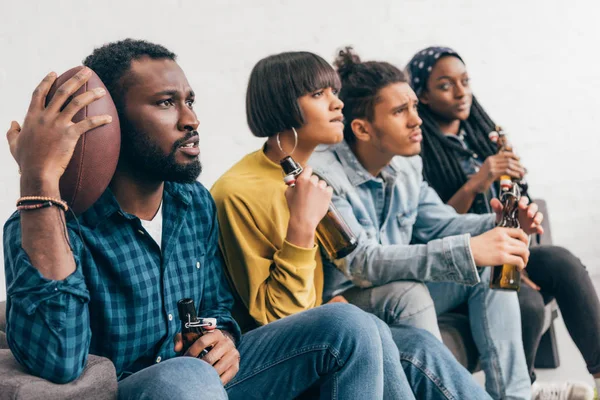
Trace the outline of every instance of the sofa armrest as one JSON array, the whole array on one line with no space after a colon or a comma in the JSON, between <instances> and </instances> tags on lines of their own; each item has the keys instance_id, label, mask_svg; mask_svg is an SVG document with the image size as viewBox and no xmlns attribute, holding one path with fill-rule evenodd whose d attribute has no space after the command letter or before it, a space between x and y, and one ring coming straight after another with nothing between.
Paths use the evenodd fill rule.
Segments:
<instances>
[{"instance_id":1,"label":"sofa armrest","mask_svg":"<svg viewBox=\"0 0 600 400\"><path fill-rule=\"evenodd\" d=\"M116 399L118 387L115 368L112 362L106 358L92 355L88 356L88 361L85 369L79 379L67 384L55 384L41 378L28 374L14 358L10 350L0 350L0 392L3 398L36 400L59 399L92 399L96 400Z\"/></svg>"}]
</instances>

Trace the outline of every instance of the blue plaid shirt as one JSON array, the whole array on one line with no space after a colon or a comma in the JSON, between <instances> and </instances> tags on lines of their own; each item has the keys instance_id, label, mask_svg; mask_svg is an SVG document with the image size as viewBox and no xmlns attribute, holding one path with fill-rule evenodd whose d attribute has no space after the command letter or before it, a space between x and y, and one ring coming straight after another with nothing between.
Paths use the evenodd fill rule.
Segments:
<instances>
[{"instance_id":1,"label":"blue plaid shirt","mask_svg":"<svg viewBox=\"0 0 600 400\"><path fill-rule=\"evenodd\" d=\"M164 191L162 251L141 225L139 218L123 211L111 191L107 190L97 202L80 217L81 235L75 221L69 221L68 229L77 267L76 271L64 280L55 281L44 278L31 263L21 246L20 218L18 213L13 214L4 226L4 246L7 292L7 340L15 358L34 374L55 382L68 382L79 376L85 366L88 353L107 357L114 363L119 380L153 364L176 356L173 347L173 338L181 329L176 302L183 297L194 298L199 317L216 317L220 329L230 332L236 341L240 339L240 330L230 314L233 300L224 272L218 242L218 227L213 199L201 184L178 184L166 182Z\"/></svg>"}]
</instances>

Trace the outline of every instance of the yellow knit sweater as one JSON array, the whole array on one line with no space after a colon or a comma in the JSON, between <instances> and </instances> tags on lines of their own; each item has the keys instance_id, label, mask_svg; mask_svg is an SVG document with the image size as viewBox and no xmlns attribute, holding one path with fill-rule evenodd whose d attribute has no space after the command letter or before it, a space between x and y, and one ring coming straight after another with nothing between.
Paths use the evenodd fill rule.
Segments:
<instances>
[{"instance_id":1,"label":"yellow knit sweater","mask_svg":"<svg viewBox=\"0 0 600 400\"><path fill-rule=\"evenodd\" d=\"M284 182L281 167L266 157L262 149L246 156L222 176L212 187L211 192L216 202L220 229L220 244L230 278L243 303L244 309L238 304L234 313L243 330L248 327L248 313L259 326L279 319L320 305L322 301L323 277L322 261L317 246L309 249L295 246L285 240L289 218L289 212L284 193L287 187Z\"/></svg>"}]
</instances>

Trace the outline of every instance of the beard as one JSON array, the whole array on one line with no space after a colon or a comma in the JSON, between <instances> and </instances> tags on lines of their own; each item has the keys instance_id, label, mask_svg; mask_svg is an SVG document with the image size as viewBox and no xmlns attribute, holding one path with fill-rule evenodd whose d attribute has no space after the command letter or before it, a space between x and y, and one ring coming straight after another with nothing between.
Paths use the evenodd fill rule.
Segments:
<instances>
[{"instance_id":1,"label":"beard","mask_svg":"<svg viewBox=\"0 0 600 400\"><path fill-rule=\"evenodd\" d=\"M202 171L201 161L197 158L191 162L181 164L176 161L176 153L181 145L186 141L198 133L194 131L188 131L185 137L177 141L174 145L169 154L165 154L149 137L146 133L137 131L133 129L130 125L122 137L120 160L124 161L132 170L154 180L167 181L182 183L194 183Z\"/></svg>"}]
</instances>

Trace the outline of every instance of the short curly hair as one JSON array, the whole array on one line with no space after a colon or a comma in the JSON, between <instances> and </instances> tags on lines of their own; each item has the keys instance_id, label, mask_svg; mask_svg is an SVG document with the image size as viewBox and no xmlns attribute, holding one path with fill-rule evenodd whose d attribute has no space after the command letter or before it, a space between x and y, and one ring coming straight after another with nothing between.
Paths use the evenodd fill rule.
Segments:
<instances>
[{"instance_id":1,"label":"short curly hair","mask_svg":"<svg viewBox=\"0 0 600 400\"><path fill-rule=\"evenodd\" d=\"M123 116L124 104L124 96L129 86L131 81L123 79L130 68L132 61L145 57L153 59L165 59L176 60L176 55L163 46L142 40L127 39L106 44L98 48L94 49L93 53L85 58L82 64L93 70L100 78L106 87L114 101L120 116Z\"/></svg>"}]
</instances>

